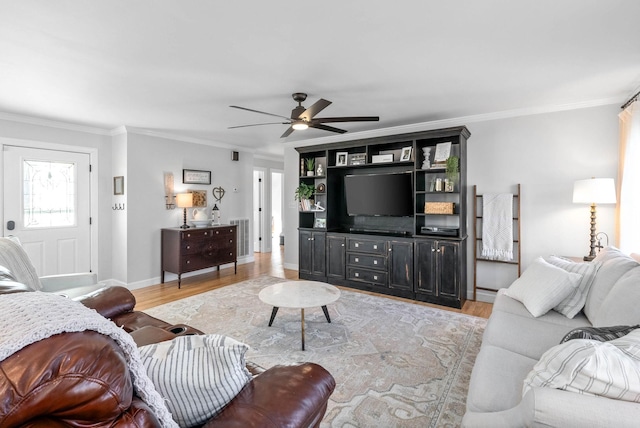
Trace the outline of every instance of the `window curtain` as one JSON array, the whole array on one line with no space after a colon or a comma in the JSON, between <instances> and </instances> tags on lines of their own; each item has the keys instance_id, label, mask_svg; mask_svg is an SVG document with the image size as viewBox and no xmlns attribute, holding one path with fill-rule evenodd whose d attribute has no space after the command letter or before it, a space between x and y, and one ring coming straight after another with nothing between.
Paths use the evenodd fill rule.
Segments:
<instances>
[{"instance_id":1,"label":"window curtain","mask_svg":"<svg viewBox=\"0 0 640 428\"><path fill-rule=\"evenodd\" d=\"M640 106L638 101L634 101L619 114L620 130L620 157L618 181L620 185L619 193L617 241L620 248L625 253L640 253L640 119Z\"/></svg>"}]
</instances>

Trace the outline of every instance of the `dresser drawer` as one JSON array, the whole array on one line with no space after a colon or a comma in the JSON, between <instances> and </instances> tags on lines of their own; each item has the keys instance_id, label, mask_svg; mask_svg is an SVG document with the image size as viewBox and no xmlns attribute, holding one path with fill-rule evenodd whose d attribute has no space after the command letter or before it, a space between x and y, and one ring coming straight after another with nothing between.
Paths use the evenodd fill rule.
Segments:
<instances>
[{"instance_id":1,"label":"dresser drawer","mask_svg":"<svg viewBox=\"0 0 640 428\"><path fill-rule=\"evenodd\" d=\"M386 270L387 266L387 257L380 255L371 255L355 253L347 253L347 264L352 266L356 266L369 268L374 269L381 269Z\"/></svg>"},{"instance_id":2,"label":"dresser drawer","mask_svg":"<svg viewBox=\"0 0 640 428\"><path fill-rule=\"evenodd\" d=\"M348 250L353 251L376 254L386 255L387 251L386 245L386 241L382 240L356 239L347 239L348 243Z\"/></svg>"},{"instance_id":3,"label":"dresser drawer","mask_svg":"<svg viewBox=\"0 0 640 428\"><path fill-rule=\"evenodd\" d=\"M181 232L181 242L188 241L199 241L207 239L210 239L214 231L207 229L200 230L197 228L193 228Z\"/></svg>"},{"instance_id":4,"label":"dresser drawer","mask_svg":"<svg viewBox=\"0 0 640 428\"><path fill-rule=\"evenodd\" d=\"M383 272L374 271L360 268L348 267L347 272L347 279L355 281L365 282L370 283L377 285L386 286L387 282L387 273Z\"/></svg>"},{"instance_id":5,"label":"dresser drawer","mask_svg":"<svg viewBox=\"0 0 640 428\"><path fill-rule=\"evenodd\" d=\"M214 238L229 236L235 236L235 227L220 227L210 231Z\"/></svg>"}]
</instances>

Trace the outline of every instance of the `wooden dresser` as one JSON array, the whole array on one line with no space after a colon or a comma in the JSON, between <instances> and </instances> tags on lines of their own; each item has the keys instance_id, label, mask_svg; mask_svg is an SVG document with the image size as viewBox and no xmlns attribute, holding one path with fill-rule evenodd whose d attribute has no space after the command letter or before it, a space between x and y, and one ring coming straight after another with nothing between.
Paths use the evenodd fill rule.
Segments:
<instances>
[{"instance_id":1,"label":"wooden dresser","mask_svg":"<svg viewBox=\"0 0 640 428\"><path fill-rule=\"evenodd\" d=\"M234 270L237 274L237 225L221 225L208 227L183 229L179 228L166 228L161 230L161 282L165 283L165 272L170 272L178 275L178 286L181 287L181 275L184 273L217 266L219 271L221 264L234 263Z\"/></svg>"}]
</instances>

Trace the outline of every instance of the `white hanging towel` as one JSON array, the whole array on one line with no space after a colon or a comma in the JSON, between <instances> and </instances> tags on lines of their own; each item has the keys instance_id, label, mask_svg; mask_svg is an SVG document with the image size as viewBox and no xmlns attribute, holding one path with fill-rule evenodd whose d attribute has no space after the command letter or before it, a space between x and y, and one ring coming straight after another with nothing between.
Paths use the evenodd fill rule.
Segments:
<instances>
[{"instance_id":1,"label":"white hanging towel","mask_svg":"<svg viewBox=\"0 0 640 428\"><path fill-rule=\"evenodd\" d=\"M482 257L492 260L497 260L508 261L513 260L513 194L484 194L482 198L483 202Z\"/></svg>"}]
</instances>

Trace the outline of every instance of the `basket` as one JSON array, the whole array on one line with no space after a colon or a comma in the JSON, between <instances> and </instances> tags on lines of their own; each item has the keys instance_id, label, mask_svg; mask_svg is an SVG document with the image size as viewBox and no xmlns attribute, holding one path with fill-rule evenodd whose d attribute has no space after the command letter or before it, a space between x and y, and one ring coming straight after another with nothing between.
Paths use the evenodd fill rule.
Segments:
<instances>
[{"instance_id":1,"label":"basket","mask_svg":"<svg viewBox=\"0 0 640 428\"><path fill-rule=\"evenodd\" d=\"M425 202L424 211L425 214L454 214L454 202Z\"/></svg>"}]
</instances>

